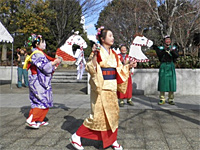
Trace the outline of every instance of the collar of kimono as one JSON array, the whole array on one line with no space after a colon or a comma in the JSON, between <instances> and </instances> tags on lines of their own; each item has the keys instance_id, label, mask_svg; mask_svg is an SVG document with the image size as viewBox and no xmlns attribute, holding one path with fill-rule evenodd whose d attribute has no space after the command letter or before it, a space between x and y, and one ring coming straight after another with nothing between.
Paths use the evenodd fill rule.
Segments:
<instances>
[{"instance_id":1,"label":"collar of kimono","mask_svg":"<svg viewBox=\"0 0 200 150\"><path fill-rule=\"evenodd\" d=\"M37 47L38 50L43 52L43 53L49 61L53 61L57 58L53 58L49 56L45 53L44 54L43 50Z\"/></svg>"},{"instance_id":2,"label":"collar of kimono","mask_svg":"<svg viewBox=\"0 0 200 150\"><path fill-rule=\"evenodd\" d=\"M99 51L97 54L97 61L99 64L102 60L101 55ZM107 52L108 52L109 55L109 52L105 47L101 45L100 52L102 50L101 49L103 50L103 49Z\"/></svg>"},{"instance_id":3,"label":"collar of kimono","mask_svg":"<svg viewBox=\"0 0 200 150\"><path fill-rule=\"evenodd\" d=\"M128 59L130 57L126 54L119 53L121 54L117 54L120 56L120 60L123 61Z\"/></svg>"},{"instance_id":4,"label":"collar of kimono","mask_svg":"<svg viewBox=\"0 0 200 150\"><path fill-rule=\"evenodd\" d=\"M118 55L114 50L110 48L110 53L113 53L115 56L117 62L117 66L119 66L119 60ZM99 51L97 54L97 61L99 64L102 60L102 59ZM106 50L107 51L101 44L101 47L100 52L102 48Z\"/></svg>"},{"instance_id":5,"label":"collar of kimono","mask_svg":"<svg viewBox=\"0 0 200 150\"><path fill-rule=\"evenodd\" d=\"M109 53L107 54L110 54L110 50L111 48L108 50L102 45L101 44L102 48L105 48L103 49Z\"/></svg>"}]
</instances>

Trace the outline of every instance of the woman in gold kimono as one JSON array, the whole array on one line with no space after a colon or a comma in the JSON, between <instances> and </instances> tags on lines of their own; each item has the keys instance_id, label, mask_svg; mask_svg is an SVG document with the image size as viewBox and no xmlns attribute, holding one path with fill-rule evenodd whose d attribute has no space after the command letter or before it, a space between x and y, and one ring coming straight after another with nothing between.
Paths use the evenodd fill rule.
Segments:
<instances>
[{"instance_id":1,"label":"woman in gold kimono","mask_svg":"<svg viewBox=\"0 0 200 150\"><path fill-rule=\"evenodd\" d=\"M86 70L90 73L91 77L89 82L91 86L91 93L90 97L91 101L91 113L88 118L85 119L83 123L79 128L76 133L73 134L69 140L74 147L79 150L83 150L84 149L81 143L81 137L95 140L99 140L103 141L103 147L105 148L111 146L116 150L123 150L122 146L119 145L117 141L117 137L119 114L119 110L117 94L117 90L124 93L126 92L128 78L129 76L129 70L136 65L136 62L130 62L130 64L123 66L117 55L110 47L113 45L114 41L113 33L109 30L105 29L102 27L98 29L97 38L100 43L99 47L95 47L95 49L90 56L91 57L90 61L86 64Z\"/></svg>"}]
</instances>

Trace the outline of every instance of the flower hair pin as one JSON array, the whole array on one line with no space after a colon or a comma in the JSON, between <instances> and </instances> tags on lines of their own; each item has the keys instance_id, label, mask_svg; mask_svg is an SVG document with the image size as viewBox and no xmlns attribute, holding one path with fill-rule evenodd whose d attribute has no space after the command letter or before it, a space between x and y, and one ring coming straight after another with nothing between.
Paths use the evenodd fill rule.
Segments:
<instances>
[{"instance_id":1,"label":"flower hair pin","mask_svg":"<svg viewBox=\"0 0 200 150\"><path fill-rule=\"evenodd\" d=\"M104 28L104 26L101 26L101 27L97 29L97 35L100 35L101 34L101 30L105 29Z\"/></svg>"},{"instance_id":2,"label":"flower hair pin","mask_svg":"<svg viewBox=\"0 0 200 150\"><path fill-rule=\"evenodd\" d=\"M42 38L42 35L31 34L31 36L29 37L27 42L28 46L32 46L32 43L35 41L37 41L38 44Z\"/></svg>"},{"instance_id":3,"label":"flower hair pin","mask_svg":"<svg viewBox=\"0 0 200 150\"><path fill-rule=\"evenodd\" d=\"M101 30L105 29L104 28L104 26L101 26L101 27L97 29L96 39L99 40L99 37L97 37L101 34Z\"/></svg>"}]
</instances>

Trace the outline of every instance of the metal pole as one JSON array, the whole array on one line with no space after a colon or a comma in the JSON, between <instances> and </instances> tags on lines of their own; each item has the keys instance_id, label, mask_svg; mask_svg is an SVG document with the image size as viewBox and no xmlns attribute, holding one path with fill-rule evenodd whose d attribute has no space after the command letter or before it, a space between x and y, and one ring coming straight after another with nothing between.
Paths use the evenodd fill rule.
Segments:
<instances>
[{"instance_id":1,"label":"metal pole","mask_svg":"<svg viewBox=\"0 0 200 150\"><path fill-rule=\"evenodd\" d=\"M10 89L12 89L12 84L13 72L13 42L12 45L12 56L11 60L12 58L11 63L11 80Z\"/></svg>"}]
</instances>

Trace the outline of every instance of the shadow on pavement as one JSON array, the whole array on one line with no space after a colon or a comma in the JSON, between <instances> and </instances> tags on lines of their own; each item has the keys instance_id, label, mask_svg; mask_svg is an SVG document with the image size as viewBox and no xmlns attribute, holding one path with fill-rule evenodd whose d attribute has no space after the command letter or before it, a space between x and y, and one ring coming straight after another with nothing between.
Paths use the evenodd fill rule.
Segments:
<instances>
[{"instance_id":1,"label":"shadow on pavement","mask_svg":"<svg viewBox=\"0 0 200 150\"><path fill-rule=\"evenodd\" d=\"M174 101L176 105L171 105L166 102L164 105L159 105L157 104L159 100L159 99L153 97L143 96L142 95L142 99L138 98L141 96L135 97L139 99L136 99L132 100L143 105L145 105L154 109L158 111L162 111L166 113L179 118L190 122L199 125L200 123L200 121L192 118L188 116L181 114L182 111L183 112L187 110L191 111L193 113L198 113L199 115L199 105L191 104L187 104ZM140 112L140 113L128 118L125 120L123 121L126 121L133 118L142 113L146 113L145 112L147 109L142 112ZM176 111L176 112L174 111L172 110L176 110ZM181 110L179 111L178 112L177 110ZM181 113L177 113L179 112L180 112Z\"/></svg>"},{"instance_id":2,"label":"shadow on pavement","mask_svg":"<svg viewBox=\"0 0 200 150\"><path fill-rule=\"evenodd\" d=\"M51 109L61 108L62 109L66 111L67 111L71 108L65 106L65 104L57 103L53 103L53 107Z\"/></svg>"},{"instance_id":3,"label":"shadow on pavement","mask_svg":"<svg viewBox=\"0 0 200 150\"><path fill-rule=\"evenodd\" d=\"M171 115L182 119L190 122L195 124L200 125L200 120L197 120L185 115L183 115L179 113L173 111L167 110L161 110L164 112ZM199 111L195 110L192 110L193 113L198 113L199 115Z\"/></svg>"},{"instance_id":4,"label":"shadow on pavement","mask_svg":"<svg viewBox=\"0 0 200 150\"><path fill-rule=\"evenodd\" d=\"M77 119L72 116L65 116L64 119L66 120L61 127L61 129L62 129L70 133L71 135L74 134L83 123L84 120L82 119ZM84 146L92 146L96 148L94 149L103 149L103 145L101 141L92 140L83 138L81 138L82 144ZM69 143L66 147L70 149L74 149L72 145L70 144Z\"/></svg>"}]
</instances>

